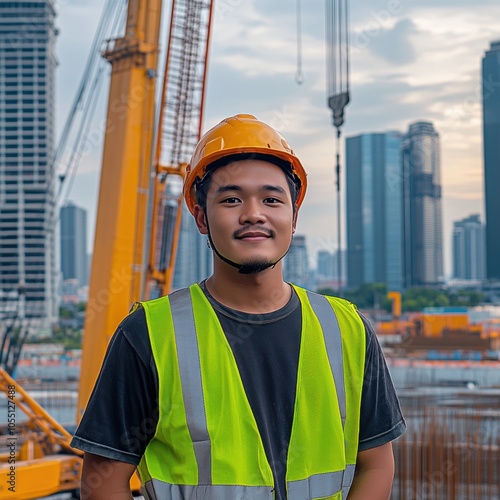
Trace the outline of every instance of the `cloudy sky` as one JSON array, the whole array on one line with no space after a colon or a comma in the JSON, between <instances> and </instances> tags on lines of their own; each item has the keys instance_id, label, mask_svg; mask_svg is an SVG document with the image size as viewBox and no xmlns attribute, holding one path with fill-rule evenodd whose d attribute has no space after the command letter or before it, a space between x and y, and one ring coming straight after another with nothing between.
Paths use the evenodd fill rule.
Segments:
<instances>
[{"instance_id":1,"label":"cloudy sky","mask_svg":"<svg viewBox=\"0 0 500 500\"><path fill-rule=\"evenodd\" d=\"M489 0L351 0L351 102L346 110L345 135L392 130L406 131L410 123L419 120L432 121L441 137L445 257L447 272L451 271L451 240L452 222L473 213L483 214L482 110L480 88L481 59L491 41L500 39L500 1ZM296 2L281 0L216 0L206 102L205 130L225 117L242 112L251 113L275 126L284 134L308 170L309 190L299 220L298 231L307 235L312 255L319 247L334 251L336 245L336 213L334 165L335 143L330 111L326 104L325 0L302 0L302 53L304 80L302 85L296 84ZM57 81L58 125L64 122L78 85L104 0L59 0L58 5L60 35L57 44L59 62ZM94 139L92 153L83 158L69 199L89 210L89 231L93 236L100 163L100 143ZM95 120L103 122L104 112ZM101 107L105 110L105 95Z\"/></svg>"}]
</instances>

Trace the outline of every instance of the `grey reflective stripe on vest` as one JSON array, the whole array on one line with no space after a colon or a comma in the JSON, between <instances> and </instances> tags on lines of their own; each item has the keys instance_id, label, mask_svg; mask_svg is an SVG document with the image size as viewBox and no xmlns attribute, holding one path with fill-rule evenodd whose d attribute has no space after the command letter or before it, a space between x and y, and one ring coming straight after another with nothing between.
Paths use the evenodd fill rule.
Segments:
<instances>
[{"instance_id":1,"label":"grey reflective stripe on vest","mask_svg":"<svg viewBox=\"0 0 500 500\"><path fill-rule=\"evenodd\" d=\"M169 297L174 327L183 397L185 406L187 423L193 443L198 469L198 481L200 485L208 485L212 484L211 471L211 444L207 426L202 385L200 362L192 302L189 289L183 289L173 293ZM177 496L171 498L190 498Z\"/></svg>"},{"instance_id":2,"label":"grey reflective stripe on vest","mask_svg":"<svg viewBox=\"0 0 500 500\"><path fill-rule=\"evenodd\" d=\"M329 497L342 490L344 471L340 471L336 472L314 475L306 479L298 481L291 481L287 483L288 491L288 500L296 500L311 499Z\"/></svg>"},{"instance_id":3,"label":"grey reflective stripe on vest","mask_svg":"<svg viewBox=\"0 0 500 500\"><path fill-rule=\"evenodd\" d=\"M174 485L154 479L151 479L143 488L146 497L150 500L201 500L272 500L274 497L271 488L263 486L259 487L232 485L202 485L198 486L186 485Z\"/></svg>"},{"instance_id":4,"label":"grey reflective stripe on vest","mask_svg":"<svg viewBox=\"0 0 500 500\"><path fill-rule=\"evenodd\" d=\"M356 465L354 464L348 464L345 469L342 487L343 493L343 499L346 499L350 489L354 477Z\"/></svg>"},{"instance_id":5,"label":"grey reflective stripe on vest","mask_svg":"<svg viewBox=\"0 0 500 500\"><path fill-rule=\"evenodd\" d=\"M314 499L328 497L342 491L342 498L346 499L353 480L355 469L355 465L347 465L345 471L340 471L329 473L314 475L304 480L288 482L288 500L293 500Z\"/></svg>"},{"instance_id":6,"label":"grey reflective stripe on vest","mask_svg":"<svg viewBox=\"0 0 500 500\"><path fill-rule=\"evenodd\" d=\"M339 325L334 309L325 297L319 294L307 291L307 295L312 308L318 319L323 330L326 348L329 361L335 384L343 429L345 425L346 413L346 400L341 333ZM342 498L346 500L354 475L355 465L346 465L345 471L333 473L331 479L329 474L314 476L298 483L307 483L301 486L300 494L295 497L289 496L290 500L305 498L314 498L331 495L341 490L343 491ZM303 491L310 491L311 496L308 497L303 495ZM316 491L330 491L321 495L316 495ZM328 489L326 485L331 481L331 487ZM310 490L305 490L306 486Z\"/></svg>"},{"instance_id":7,"label":"grey reflective stripe on vest","mask_svg":"<svg viewBox=\"0 0 500 500\"><path fill-rule=\"evenodd\" d=\"M341 336L340 329L336 315L331 305L325 297L319 294L307 291L307 295L311 305L320 323L323 330L327 353L336 388L339 406L342 422L344 428L346 416L346 398L344 380L343 358Z\"/></svg>"}]
</instances>

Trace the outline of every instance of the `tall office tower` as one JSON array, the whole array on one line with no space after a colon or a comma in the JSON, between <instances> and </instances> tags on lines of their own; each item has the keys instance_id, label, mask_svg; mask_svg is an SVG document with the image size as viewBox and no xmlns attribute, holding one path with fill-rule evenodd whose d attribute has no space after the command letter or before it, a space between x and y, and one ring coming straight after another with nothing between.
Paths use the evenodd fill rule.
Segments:
<instances>
[{"instance_id":1,"label":"tall office tower","mask_svg":"<svg viewBox=\"0 0 500 500\"><path fill-rule=\"evenodd\" d=\"M39 319L46 325L55 319L57 314L55 240L55 177L51 161L54 149L54 89L56 64L55 45L56 36L54 0L32 0L24 1L0 2L0 299L3 303L18 299L18 313L21 318Z\"/></svg>"},{"instance_id":2,"label":"tall office tower","mask_svg":"<svg viewBox=\"0 0 500 500\"><path fill-rule=\"evenodd\" d=\"M61 269L64 280L74 279L78 280L79 287L88 285L87 250L87 211L70 202L61 208L60 217L60 247Z\"/></svg>"},{"instance_id":3,"label":"tall office tower","mask_svg":"<svg viewBox=\"0 0 500 500\"><path fill-rule=\"evenodd\" d=\"M306 243L306 236L294 234L292 241L291 246L289 251L283 260L283 269L284 279L296 285L308 288L310 279L307 248Z\"/></svg>"},{"instance_id":4,"label":"tall office tower","mask_svg":"<svg viewBox=\"0 0 500 500\"><path fill-rule=\"evenodd\" d=\"M410 125L409 130L403 140L402 151L403 173L403 187L404 269L404 288L417 286L426 287L433 287L441 285L444 280L443 261L443 243L441 180L440 143L438 134L431 122L417 122Z\"/></svg>"},{"instance_id":5,"label":"tall office tower","mask_svg":"<svg viewBox=\"0 0 500 500\"><path fill-rule=\"evenodd\" d=\"M402 198L402 177L400 156L401 134L393 132L364 134L346 138L346 194L347 216L347 283L349 288L355 288L365 283L386 283L390 290L402 290L402 220L401 216Z\"/></svg>"},{"instance_id":6,"label":"tall office tower","mask_svg":"<svg viewBox=\"0 0 500 500\"><path fill-rule=\"evenodd\" d=\"M483 111L483 131L484 165L485 206L486 224L486 277L490 280L500 281L500 225L499 221L500 207L500 87L500 41L491 42L490 50L486 52L482 60L482 89Z\"/></svg>"},{"instance_id":7,"label":"tall office tower","mask_svg":"<svg viewBox=\"0 0 500 500\"><path fill-rule=\"evenodd\" d=\"M193 217L184 205L175 269L174 271L173 288L176 289L182 288L203 280L211 275L213 268L213 263L212 250L207 247L207 236L201 235L198 230Z\"/></svg>"},{"instance_id":8,"label":"tall office tower","mask_svg":"<svg viewBox=\"0 0 500 500\"><path fill-rule=\"evenodd\" d=\"M453 237L453 277L457 279L470 280L483 280L485 277L485 250L484 239L485 235L484 226L481 222L479 215L472 215L462 220L454 222Z\"/></svg>"}]
</instances>

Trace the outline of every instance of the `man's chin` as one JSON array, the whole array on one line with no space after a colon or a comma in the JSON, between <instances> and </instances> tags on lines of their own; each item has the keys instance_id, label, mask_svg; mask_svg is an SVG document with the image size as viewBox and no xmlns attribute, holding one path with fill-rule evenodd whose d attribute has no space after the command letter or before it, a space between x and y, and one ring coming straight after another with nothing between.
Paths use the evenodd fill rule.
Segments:
<instances>
[{"instance_id":1,"label":"man's chin","mask_svg":"<svg viewBox=\"0 0 500 500\"><path fill-rule=\"evenodd\" d=\"M274 265L273 263L267 260L258 260L260 261L255 261L243 263L239 268L238 271L241 274L246 274L248 275L257 273L265 270Z\"/></svg>"}]
</instances>

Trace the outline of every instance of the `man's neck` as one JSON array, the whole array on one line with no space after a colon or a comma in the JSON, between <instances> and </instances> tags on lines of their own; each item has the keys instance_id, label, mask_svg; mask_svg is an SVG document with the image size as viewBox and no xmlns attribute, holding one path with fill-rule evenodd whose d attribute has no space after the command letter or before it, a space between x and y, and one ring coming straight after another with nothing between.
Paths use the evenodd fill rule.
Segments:
<instances>
[{"instance_id":1,"label":"man's neck","mask_svg":"<svg viewBox=\"0 0 500 500\"><path fill-rule=\"evenodd\" d=\"M215 268L214 274L205 282L209 293L219 302L226 306L239 311L256 314L273 312L287 304L291 296L291 287L283 281L281 263L272 268L252 275L241 275L233 268L219 269Z\"/></svg>"}]
</instances>

